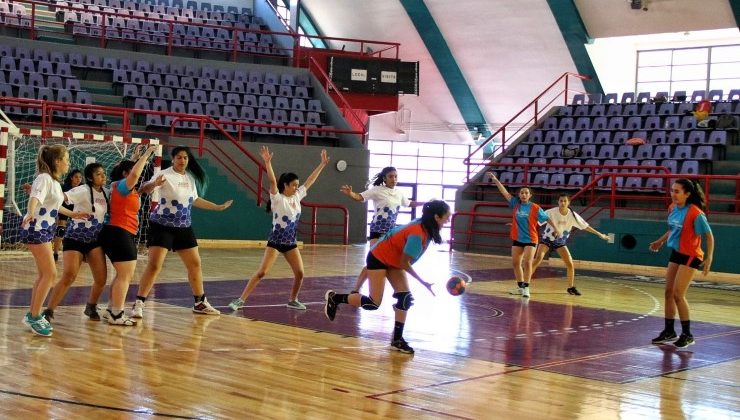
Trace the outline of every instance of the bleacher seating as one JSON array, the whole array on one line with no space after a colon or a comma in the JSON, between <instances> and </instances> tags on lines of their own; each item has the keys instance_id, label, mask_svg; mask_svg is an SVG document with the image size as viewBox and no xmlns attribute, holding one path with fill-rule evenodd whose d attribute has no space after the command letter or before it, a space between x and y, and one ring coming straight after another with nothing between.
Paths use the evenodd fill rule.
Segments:
<instances>
[{"instance_id":1,"label":"bleacher seating","mask_svg":"<svg viewBox=\"0 0 740 420\"><path fill-rule=\"evenodd\" d=\"M664 188L664 181L659 178L646 178L628 175L632 173L656 173L662 167L673 173L699 174L712 172L712 161L724 158L726 145L737 144L740 118L740 90L733 90L725 97L720 89L708 92L694 91L687 97L686 92L676 91L673 98L689 100L691 102L653 102L654 96L668 98L668 92L660 92L654 95L648 92L623 94L621 103L616 102L617 94L607 94L598 102L599 95L575 95L571 104L561 108L543 121L540 127L532 129L524 140L518 143L499 163L533 164L526 168L500 165L496 169L501 175L500 179L509 179L512 185L523 185L526 172L532 186L543 188L580 188L602 171L602 166L614 166L609 172L625 173L616 179L615 187L623 191L655 191ZM736 115L735 128L726 129L698 127L695 117L691 113L697 102L705 98L712 101L711 120L722 114ZM597 188L611 189L610 178L599 180ZM627 140L635 138L642 139L644 144L628 145ZM564 149L577 150L577 156L563 156ZM556 165L578 165L578 167L561 168L541 166L545 164Z\"/></svg>"}]
</instances>

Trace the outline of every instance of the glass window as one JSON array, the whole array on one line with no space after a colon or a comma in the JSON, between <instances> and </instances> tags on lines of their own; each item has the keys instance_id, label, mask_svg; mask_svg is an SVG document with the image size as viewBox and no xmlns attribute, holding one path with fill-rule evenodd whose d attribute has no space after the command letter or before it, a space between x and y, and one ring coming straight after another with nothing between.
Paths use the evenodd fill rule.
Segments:
<instances>
[{"instance_id":1,"label":"glass window","mask_svg":"<svg viewBox=\"0 0 740 420\"><path fill-rule=\"evenodd\" d=\"M732 46L723 46L713 47L711 50L711 62L716 63L731 62L740 63L740 45L734 45Z\"/></svg>"},{"instance_id":2,"label":"glass window","mask_svg":"<svg viewBox=\"0 0 740 420\"><path fill-rule=\"evenodd\" d=\"M663 65L671 62L672 54L671 50L662 50L658 51L647 51L639 52L639 57L638 65L640 66Z\"/></svg>"},{"instance_id":3,"label":"glass window","mask_svg":"<svg viewBox=\"0 0 740 420\"><path fill-rule=\"evenodd\" d=\"M699 80L706 81L707 75L707 70L708 66L705 62L705 64L690 65L674 66L672 74L672 80L676 81L687 80Z\"/></svg>"},{"instance_id":4,"label":"glass window","mask_svg":"<svg viewBox=\"0 0 740 420\"><path fill-rule=\"evenodd\" d=\"M732 63L728 63L712 64L711 69L710 79L715 80L715 79L734 78L740 76L740 62L736 62Z\"/></svg>"},{"instance_id":5,"label":"glass window","mask_svg":"<svg viewBox=\"0 0 740 420\"><path fill-rule=\"evenodd\" d=\"M657 81L670 80L671 76L671 66L662 66L660 67L643 67L638 70L638 80L642 82L653 81Z\"/></svg>"},{"instance_id":6,"label":"glass window","mask_svg":"<svg viewBox=\"0 0 740 420\"><path fill-rule=\"evenodd\" d=\"M681 49L673 51L673 61L672 59L674 65L691 64L695 64L706 63L708 59L709 48L693 48L691 49Z\"/></svg>"}]
</instances>

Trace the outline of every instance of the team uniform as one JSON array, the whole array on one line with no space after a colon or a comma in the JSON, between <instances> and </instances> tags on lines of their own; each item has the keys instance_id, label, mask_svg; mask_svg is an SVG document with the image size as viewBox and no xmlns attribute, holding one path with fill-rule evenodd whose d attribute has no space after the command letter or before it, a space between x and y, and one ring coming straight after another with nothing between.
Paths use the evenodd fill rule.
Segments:
<instances>
[{"instance_id":1,"label":"team uniform","mask_svg":"<svg viewBox=\"0 0 740 420\"><path fill-rule=\"evenodd\" d=\"M140 206L140 197L137 190L128 189L125 178L111 184L110 211L107 216L107 220L101 235L101 242L105 253L112 262L133 261L137 259L137 251L135 241L135 236L138 230L139 222L138 214Z\"/></svg>"},{"instance_id":2,"label":"team uniform","mask_svg":"<svg viewBox=\"0 0 740 420\"><path fill-rule=\"evenodd\" d=\"M396 222L399 212L401 206L409 207L411 202L400 190L382 185L374 186L359 194L366 202L372 199L375 209L375 213L370 225L370 235L368 239L372 239L379 238L392 229L396 227Z\"/></svg>"},{"instance_id":3,"label":"team uniform","mask_svg":"<svg viewBox=\"0 0 740 420\"><path fill-rule=\"evenodd\" d=\"M400 264L402 255L409 255L412 259L411 264L415 263L423 254L431 241L431 239L423 228L420 220L415 220L407 225L395 228L390 231L378 242L373 246L367 256L367 266L368 270L393 268L400 269Z\"/></svg>"},{"instance_id":4,"label":"team uniform","mask_svg":"<svg viewBox=\"0 0 740 420\"><path fill-rule=\"evenodd\" d=\"M63 251L77 251L84 255L88 253L92 250L100 246L99 235L103 228L108 210L108 201L107 196L104 190L98 191L88 185L82 185L71 189L66 192L67 203L77 211L92 213L91 219L70 219L63 240ZM95 210L93 214L91 200L90 199L91 195L91 189Z\"/></svg>"},{"instance_id":5,"label":"team uniform","mask_svg":"<svg viewBox=\"0 0 740 420\"><path fill-rule=\"evenodd\" d=\"M31 187L30 198L35 198L40 202L32 216L36 219L21 229L21 242L28 244L40 244L49 242L54 238L56 231L56 220L58 213L58 209L62 205L64 198L61 185L47 173L41 173L35 179Z\"/></svg>"},{"instance_id":6,"label":"team uniform","mask_svg":"<svg viewBox=\"0 0 740 420\"><path fill-rule=\"evenodd\" d=\"M566 246L571 230L575 227L581 230L587 229L590 225L577 213L569 209L566 215L561 214L558 207L554 207L545 211L550 221L558 227L562 235L558 237L555 236L553 227L547 223L542 236L542 243L546 245L552 250Z\"/></svg>"},{"instance_id":7,"label":"team uniform","mask_svg":"<svg viewBox=\"0 0 740 420\"><path fill-rule=\"evenodd\" d=\"M275 249L282 253L287 252L297 247L296 243L297 231L302 209L300 203L303 198L307 196L307 191L305 186L301 185L292 196L288 197L279 192L275 194L270 193L271 207L273 214L273 226L268 238L267 246Z\"/></svg>"},{"instance_id":8,"label":"team uniform","mask_svg":"<svg viewBox=\"0 0 740 420\"><path fill-rule=\"evenodd\" d=\"M512 197L509 203L509 208L513 209L512 220L512 225L510 233L510 237L513 242L513 246L522 247L529 246L536 247L539 241L538 224L547 222L549 218L548 214L538 205L530 202L523 205L518 197Z\"/></svg>"},{"instance_id":9,"label":"team uniform","mask_svg":"<svg viewBox=\"0 0 740 420\"><path fill-rule=\"evenodd\" d=\"M669 209L668 222L670 233L667 242L667 246L673 250L669 261L681 265L686 265L692 268L698 269L703 261L704 254L701 248L701 236L712 232L704 213L696 205L686 205L683 207L672 205Z\"/></svg>"},{"instance_id":10,"label":"team uniform","mask_svg":"<svg viewBox=\"0 0 740 420\"><path fill-rule=\"evenodd\" d=\"M157 202L152 210L149 221L149 234L147 246L158 246L174 251L193 248L198 246L191 224L192 220L191 214L193 204L198 197L195 181L189 173L180 174L171 167L154 175L150 181L151 182L160 176L164 176L165 182L153 193L153 201Z\"/></svg>"}]
</instances>

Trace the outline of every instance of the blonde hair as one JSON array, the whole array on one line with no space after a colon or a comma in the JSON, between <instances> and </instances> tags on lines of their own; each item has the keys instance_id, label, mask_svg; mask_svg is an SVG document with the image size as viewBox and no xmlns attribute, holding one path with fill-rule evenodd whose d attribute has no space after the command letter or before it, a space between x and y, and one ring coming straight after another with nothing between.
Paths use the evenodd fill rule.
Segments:
<instances>
[{"instance_id":1,"label":"blonde hair","mask_svg":"<svg viewBox=\"0 0 740 420\"><path fill-rule=\"evenodd\" d=\"M37 171L39 174L46 173L50 175L58 181L61 181L61 174L56 174L57 164L57 160L62 160L67 152L67 147L59 143L54 145L43 145L40 147L37 159Z\"/></svg>"}]
</instances>

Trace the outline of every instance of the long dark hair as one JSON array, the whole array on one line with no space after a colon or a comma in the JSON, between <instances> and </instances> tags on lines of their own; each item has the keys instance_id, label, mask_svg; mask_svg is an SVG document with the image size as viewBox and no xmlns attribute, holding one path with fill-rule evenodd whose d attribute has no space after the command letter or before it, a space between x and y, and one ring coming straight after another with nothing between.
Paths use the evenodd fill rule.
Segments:
<instances>
[{"instance_id":1,"label":"long dark hair","mask_svg":"<svg viewBox=\"0 0 740 420\"><path fill-rule=\"evenodd\" d=\"M103 168L103 165L97 162L95 162L87 165L84 170L85 183L89 187L90 193L90 200L92 208L92 212L95 213L95 203L93 195L93 180L94 172L98 169ZM109 213L110 207L109 200L103 188L100 189L106 201L107 210Z\"/></svg>"},{"instance_id":2,"label":"long dark hair","mask_svg":"<svg viewBox=\"0 0 740 420\"><path fill-rule=\"evenodd\" d=\"M397 172L396 168L391 166L389 166L384 168L378 173L370 180L370 184L374 185L375 186L379 186L384 183L384 179L387 174L391 172Z\"/></svg>"},{"instance_id":3,"label":"long dark hair","mask_svg":"<svg viewBox=\"0 0 740 420\"><path fill-rule=\"evenodd\" d=\"M171 154L173 160L177 154L183 151L187 152L188 160L188 164L185 171L189 171L195 180L199 195L204 195L207 188L209 179L207 174L197 161L191 151L189 147L183 146L177 146L172 149Z\"/></svg>"},{"instance_id":4,"label":"long dark hair","mask_svg":"<svg viewBox=\"0 0 740 420\"><path fill-rule=\"evenodd\" d=\"M110 173L110 181L112 182L119 181L124 178L124 172L130 172L134 166L135 162L131 160L123 160L115 165L112 169Z\"/></svg>"},{"instance_id":5,"label":"long dark hair","mask_svg":"<svg viewBox=\"0 0 740 420\"><path fill-rule=\"evenodd\" d=\"M422 212L421 223L424 229L436 244L441 244L442 240L440 233L441 228L437 222L434 216L444 216L450 209L449 205L444 201L440 200L431 200L423 205Z\"/></svg>"},{"instance_id":6,"label":"long dark hair","mask_svg":"<svg viewBox=\"0 0 740 420\"><path fill-rule=\"evenodd\" d=\"M63 184L62 186L64 191L68 190L72 188L71 181L72 183L72 178L78 173L82 175L82 171L79 169L75 168L69 172L68 173L64 179Z\"/></svg>"},{"instance_id":7,"label":"long dark hair","mask_svg":"<svg viewBox=\"0 0 740 420\"><path fill-rule=\"evenodd\" d=\"M705 195L701 186L698 182L685 178L681 178L674 181L674 183L681 185L685 193L689 193L686 203L695 205L703 211L707 210L706 209L706 202Z\"/></svg>"},{"instance_id":8,"label":"long dark hair","mask_svg":"<svg viewBox=\"0 0 740 420\"><path fill-rule=\"evenodd\" d=\"M289 184L295 180L298 180L299 178L295 173L289 172L287 173L282 173L278 179L277 184L278 192L282 194L284 192L286 184ZM266 206L266 212L271 213L271 200L268 199Z\"/></svg>"}]
</instances>

